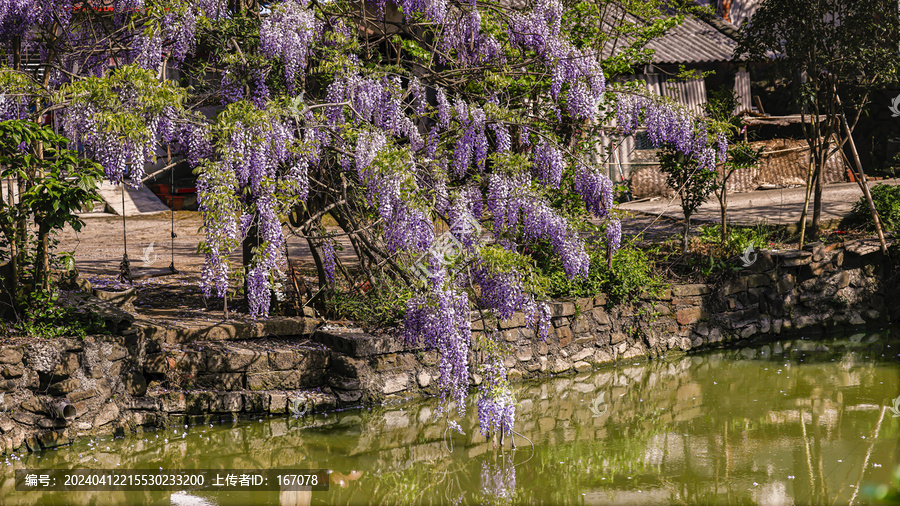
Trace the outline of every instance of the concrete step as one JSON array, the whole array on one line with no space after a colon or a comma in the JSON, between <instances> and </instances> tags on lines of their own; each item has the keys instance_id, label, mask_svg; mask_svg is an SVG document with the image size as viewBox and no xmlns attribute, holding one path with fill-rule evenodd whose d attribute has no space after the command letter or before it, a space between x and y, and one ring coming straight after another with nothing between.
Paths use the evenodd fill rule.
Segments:
<instances>
[{"instance_id":1,"label":"concrete step","mask_svg":"<svg viewBox=\"0 0 900 506\"><path fill-rule=\"evenodd\" d=\"M105 203L108 210L117 215L123 215L123 187L125 192L124 199L124 215L129 216L144 215L165 212L170 210L162 201L145 186L134 189L127 185L114 185L105 181L99 188L99 192Z\"/></svg>"}]
</instances>

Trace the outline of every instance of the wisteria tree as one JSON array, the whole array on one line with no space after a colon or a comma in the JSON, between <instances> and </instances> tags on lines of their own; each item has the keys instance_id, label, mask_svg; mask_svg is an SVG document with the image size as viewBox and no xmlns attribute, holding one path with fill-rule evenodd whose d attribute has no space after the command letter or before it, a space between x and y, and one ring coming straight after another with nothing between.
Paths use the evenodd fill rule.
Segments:
<instances>
[{"instance_id":1,"label":"wisteria tree","mask_svg":"<svg viewBox=\"0 0 900 506\"><path fill-rule=\"evenodd\" d=\"M677 3L646 0L621 3L651 18L645 27L628 26L615 16L593 25L577 12L602 12L614 2L574 3L575 16L557 0L538 0L524 4L447 0L354 1L116 0L0 0L0 33L7 64L0 69L3 117L42 120L51 111L59 130L103 166L109 181L140 185L146 165L164 148L195 166L206 235L202 287L208 296L225 297L235 267L228 263L229 254L243 246L249 314L265 318L274 292L283 286L286 232L309 241L322 286L367 284L377 291L402 286L417 294L405 302L404 338L439 350L441 396L461 414L471 375L467 360L475 347L496 358L503 345L490 333L474 341L469 322L473 309L502 320L522 311L543 337L550 319L534 275L534 252L555 256L568 277L586 276L590 265L585 234L590 223L604 228L610 252L622 241L620 223L609 215L613 205L612 184L602 168L587 163L603 131L627 134L645 127L654 146L669 146L697 162L698 170L714 170L726 147L714 126L659 98L642 96L638 88L610 82L611 76L644 57L640 47L673 23L662 8L678 9ZM483 367L478 412L484 433L510 434L516 406L501 364L489 357ZM348 236L359 262L358 270L342 268L334 253L337 234ZM326 213L338 223L339 234L321 225ZM570 40L564 19L576 27Z\"/></svg>"}]
</instances>

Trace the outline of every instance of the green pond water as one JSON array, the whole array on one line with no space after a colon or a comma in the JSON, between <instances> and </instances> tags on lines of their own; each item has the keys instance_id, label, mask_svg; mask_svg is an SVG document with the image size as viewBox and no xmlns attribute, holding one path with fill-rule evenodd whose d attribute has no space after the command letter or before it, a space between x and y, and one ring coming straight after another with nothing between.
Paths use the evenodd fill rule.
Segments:
<instances>
[{"instance_id":1,"label":"green pond water","mask_svg":"<svg viewBox=\"0 0 900 506\"><path fill-rule=\"evenodd\" d=\"M461 424L466 435L447 432L445 422L433 419L436 403L432 400L397 407L221 424L171 428L119 438L95 438L55 450L16 456L0 464L0 504L379 504L436 503L649 504L692 503L753 504L864 503L892 497L900 480L900 417L893 416L892 403L900 394L900 336L891 333L858 335L840 339L779 341L741 350L717 351L660 361L636 362L589 373L515 385L520 404L516 415L517 449L497 448L477 432L473 399ZM160 469L330 469L329 491L263 492L163 491L17 492L13 469Z\"/></svg>"}]
</instances>

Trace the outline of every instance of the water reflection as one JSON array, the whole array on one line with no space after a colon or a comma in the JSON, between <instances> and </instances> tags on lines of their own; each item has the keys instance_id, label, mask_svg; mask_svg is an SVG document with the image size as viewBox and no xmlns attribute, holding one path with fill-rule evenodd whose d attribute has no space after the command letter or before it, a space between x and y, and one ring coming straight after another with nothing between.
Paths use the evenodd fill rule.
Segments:
<instances>
[{"instance_id":1,"label":"water reflection","mask_svg":"<svg viewBox=\"0 0 900 506\"><path fill-rule=\"evenodd\" d=\"M480 436L474 422L474 406L469 405L470 418L461 423L466 435L450 434L445 422L433 420L434 403L428 401L397 409L356 411L302 418L282 418L215 426L180 427L113 440L107 438L13 460L0 476L0 495L5 503L93 504L171 503L171 492L16 494L9 469L18 468L328 468L333 470L329 492L228 494L199 490L186 494L213 504L384 504L551 503L555 504L632 503L735 503L788 504L861 502L885 494L900 460L900 418L891 416L891 400L900 394L900 339L884 334L828 341L783 341L743 350L721 351L666 361L626 364L592 373L518 385L517 450L498 447Z\"/></svg>"}]
</instances>

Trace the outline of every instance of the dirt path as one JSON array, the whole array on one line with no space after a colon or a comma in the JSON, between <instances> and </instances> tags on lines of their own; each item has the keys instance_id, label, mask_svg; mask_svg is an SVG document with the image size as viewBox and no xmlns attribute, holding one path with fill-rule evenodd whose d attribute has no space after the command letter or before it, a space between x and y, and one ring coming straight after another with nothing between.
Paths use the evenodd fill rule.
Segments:
<instances>
[{"instance_id":1,"label":"dirt path","mask_svg":"<svg viewBox=\"0 0 900 506\"><path fill-rule=\"evenodd\" d=\"M205 239L200 212L179 211L174 214L175 239L171 239L172 216L167 213L126 218L125 223L127 233L123 239L123 221L120 216L95 214L83 217L85 225L79 233L68 227L58 236L59 244L57 251L74 251L75 265L81 276L90 281L94 287L121 290L129 286L116 280L125 249L125 240L132 267L138 270L145 268L165 268L173 262L180 274L153 278L135 282L138 297L134 304L139 313L150 315L162 310L166 315L210 319L221 319L224 310L221 299L205 300L199 287L201 268L205 257L197 252L197 245ZM293 266L310 286L316 286L313 262L306 239L288 236L289 253ZM348 262L354 259L347 237L338 238L345 250L336 252L343 262ZM240 265L241 256L239 251L229 256L233 266Z\"/></svg>"}]
</instances>

